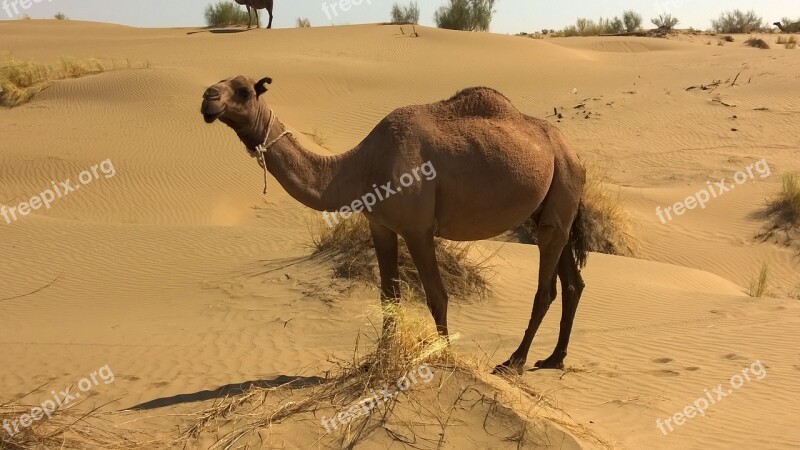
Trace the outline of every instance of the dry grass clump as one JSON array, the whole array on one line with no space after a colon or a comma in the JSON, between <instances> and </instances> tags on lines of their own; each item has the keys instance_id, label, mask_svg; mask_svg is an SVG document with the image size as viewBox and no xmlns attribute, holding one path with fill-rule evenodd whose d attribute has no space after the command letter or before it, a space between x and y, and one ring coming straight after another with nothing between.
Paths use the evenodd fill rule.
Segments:
<instances>
[{"instance_id":1,"label":"dry grass clump","mask_svg":"<svg viewBox=\"0 0 800 450\"><path fill-rule=\"evenodd\" d=\"M751 38L746 41L745 40L745 45L747 45L751 47L762 49L769 49L770 47L763 39L759 38Z\"/></svg>"},{"instance_id":2,"label":"dry grass clump","mask_svg":"<svg viewBox=\"0 0 800 450\"><path fill-rule=\"evenodd\" d=\"M782 189L774 198L769 201L765 210L758 214L758 218L768 219L765 231L759 235L765 240L774 238L779 242L788 246L798 241L800 237L800 178L797 173L787 172L782 175Z\"/></svg>"},{"instance_id":3,"label":"dry grass clump","mask_svg":"<svg viewBox=\"0 0 800 450\"><path fill-rule=\"evenodd\" d=\"M57 409L49 418L43 415L41 419L36 421L32 421L29 427L20 426L20 418L24 415L30 416L34 406L20 403L22 399L40 390L36 389L19 399L0 403L0 424L6 424L14 431L13 421L18 425L17 432L10 436L5 428L0 428L0 449L7 450L40 449L58 448L67 449L100 448L135 448L135 442L123 435L108 431L109 427L102 423L98 413L99 407L87 412L80 412L73 409Z\"/></svg>"},{"instance_id":4,"label":"dry grass clump","mask_svg":"<svg viewBox=\"0 0 800 450\"><path fill-rule=\"evenodd\" d=\"M194 415L194 423L185 430L177 442L187 446L203 435L212 434L216 439L209 449L227 449L237 442L242 445L252 438L265 445L259 432L291 419L296 423L311 414L319 432L324 434L320 419L336 417L338 412L351 411L352 418L346 423L332 423L336 428L330 438L342 440L340 448L349 448L344 441L350 441L351 445L395 417L398 404L403 403L405 407L419 401L414 393L430 382L435 372L442 369L469 371L474 369L454 357L446 340L437 335L429 318L409 314L399 305L390 305L382 307L382 313L393 323L376 342L369 343L368 348L377 345L377 350L364 355L357 342L353 358L334 360L335 368L318 384L301 388L290 384L274 387L252 387L243 394L222 399L207 409ZM399 380L413 378L417 380L401 389ZM383 388L396 395L389 397L376 394ZM371 408L367 415L361 405Z\"/></svg>"},{"instance_id":5,"label":"dry grass clump","mask_svg":"<svg viewBox=\"0 0 800 450\"><path fill-rule=\"evenodd\" d=\"M311 26L310 20L307 18L297 18L296 23L296 28L310 28Z\"/></svg>"},{"instance_id":6,"label":"dry grass clump","mask_svg":"<svg viewBox=\"0 0 800 450\"><path fill-rule=\"evenodd\" d=\"M796 48L797 44L797 37L795 36L779 36L777 39L776 43L779 45L784 45L786 49L792 49Z\"/></svg>"},{"instance_id":7,"label":"dry grass clump","mask_svg":"<svg viewBox=\"0 0 800 450\"><path fill-rule=\"evenodd\" d=\"M27 102L37 94L52 85L54 81L63 79L76 78L122 68L133 68L132 64L126 60L126 64L119 66L112 60L110 69L98 59L89 59L85 60L68 57L62 57L57 64L45 64L28 61L20 61L8 56L7 59L0 61L0 106L9 107L14 107ZM149 67L149 63L138 65L142 68Z\"/></svg>"},{"instance_id":8,"label":"dry grass clump","mask_svg":"<svg viewBox=\"0 0 800 450\"><path fill-rule=\"evenodd\" d=\"M614 255L634 257L638 255L639 243L633 236L630 215L621 204L619 194L612 193L610 188L604 184L605 175L598 167L589 165L587 169L587 176L583 194L584 216L584 234L587 238L589 251Z\"/></svg>"},{"instance_id":9,"label":"dry grass clump","mask_svg":"<svg viewBox=\"0 0 800 450\"><path fill-rule=\"evenodd\" d=\"M340 219L333 227L329 227L322 221L318 224L313 243L315 247L314 255L329 257L334 261L334 277L362 281L369 283L380 283L376 257L367 220L360 214L355 214L348 219ZM475 261L469 257L471 244L459 243L437 238L435 242L437 258L442 279L448 293L451 297L463 300L488 297L490 291L487 260ZM400 281L419 297L424 299L424 289L412 259L404 242L400 238L399 247L399 263Z\"/></svg>"},{"instance_id":10,"label":"dry grass clump","mask_svg":"<svg viewBox=\"0 0 800 450\"><path fill-rule=\"evenodd\" d=\"M753 279L751 281L749 285L749 296L759 298L764 296L768 293L769 277L769 266L765 261L760 267L758 275Z\"/></svg>"}]
</instances>

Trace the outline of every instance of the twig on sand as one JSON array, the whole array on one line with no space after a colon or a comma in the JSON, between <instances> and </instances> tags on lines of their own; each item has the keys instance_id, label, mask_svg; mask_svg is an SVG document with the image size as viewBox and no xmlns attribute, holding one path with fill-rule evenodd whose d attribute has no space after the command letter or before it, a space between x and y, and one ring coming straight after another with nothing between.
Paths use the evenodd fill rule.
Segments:
<instances>
[{"instance_id":1,"label":"twig on sand","mask_svg":"<svg viewBox=\"0 0 800 450\"><path fill-rule=\"evenodd\" d=\"M736 76L733 81L730 85L731 86L735 86L736 82L738 79L741 73L740 71Z\"/></svg>"},{"instance_id":2,"label":"twig on sand","mask_svg":"<svg viewBox=\"0 0 800 450\"><path fill-rule=\"evenodd\" d=\"M63 273L57 275L54 279L47 284L37 289L32 291L25 294L21 294L16 296L0 299L0 302L13 300L16 299L35 294L48 288L57 282L63 275Z\"/></svg>"}]
</instances>

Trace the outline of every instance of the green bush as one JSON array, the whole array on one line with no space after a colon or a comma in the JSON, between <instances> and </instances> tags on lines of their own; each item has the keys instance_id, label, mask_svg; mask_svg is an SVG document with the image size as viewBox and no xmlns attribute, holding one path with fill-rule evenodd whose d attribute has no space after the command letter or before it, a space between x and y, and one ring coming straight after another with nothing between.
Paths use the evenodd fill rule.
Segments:
<instances>
[{"instance_id":1,"label":"green bush","mask_svg":"<svg viewBox=\"0 0 800 450\"><path fill-rule=\"evenodd\" d=\"M419 24L420 12L417 2L407 4L407 6L402 6L395 2L391 11L391 23L404 23Z\"/></svg>"},{"instance_id":2,"label":"green bush","mask_svg":"<svg viewBox=\"0 0 800 450\"><path fill-rule=\"evenodd\" d=\"M441 7L435 12L434 19L437 27L446 29L468 31L488 31L494 12L493 7L496 0L450 0L449 5L445 5Z\"/></svg>"},{"instance_id":3,"label":"green bush","mask_svg":"<svg viewBox=\"0 0 800 450\"><path fill-rule=\"evenodd\" d=\"M754 11L743 12L739 9L722 13L718 20L712 20L712 29L719 33L749 33L762 30L764 27L764 23L761 17L756 15Z\"/></svg>"},{"instance_id":4,"label":"green bush","mask_svg":"<svg viewBox=\"0 0 800 450\"><path fill-rule=\"evenodd\" d=\"M237 25L247 25L249 21L248 13L240 8L236 3L224 1L220 1L215 4L208 5L205 11L205 16L206 22L209 27L219 27Z\"/></svg>"},{"instance_id":5,"label":"green bush","mask_svg":"<svg viewBox=\"0 0 800 450\"><path fill-rule=\"evenodd\" d=\"M59 12L55 14L54 17L56 20L69 20L67 16L63 13L61 12Z\"/></svg>"},{"instance_id":6,"label":"green bush","mask_svg":"<svg viewBox=\"0 0 800 450\"><path fill-rule=\"evenodd\" d=\"M630 33L631 32L635 32L640 30L643 22L642 16L635 12L630 10L623 11L623 21L625 26L625 30Z\"/></svg>"},{"instance_id":7,"label":"green bush","mask_svg":"<svg viewBox=\"0 0 800 450\"><path fill-rule=\"evenodd\" d=\"M671 30L680 22L677 18L668 13L664 13L653 19L650 20L657 28L667 30Z\"/></svg>"}]
</instances>

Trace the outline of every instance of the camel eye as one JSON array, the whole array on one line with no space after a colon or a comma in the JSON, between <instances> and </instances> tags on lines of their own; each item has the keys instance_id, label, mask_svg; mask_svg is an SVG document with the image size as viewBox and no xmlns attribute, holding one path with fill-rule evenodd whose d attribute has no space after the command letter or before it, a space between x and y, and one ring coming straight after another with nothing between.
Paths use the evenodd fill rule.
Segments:
<instances>
[{"instance_id":1,"label":"camel eye","mask_svg":"<svg viewBox=\"0 0 800 450\"><path fill-rule=\"evenodd\" d=\"M247 88L242 87L244 88L240 88L237 90L237 94L244 100L248 100L250 96L250 90Z\"/></svg>"}]
</instances>

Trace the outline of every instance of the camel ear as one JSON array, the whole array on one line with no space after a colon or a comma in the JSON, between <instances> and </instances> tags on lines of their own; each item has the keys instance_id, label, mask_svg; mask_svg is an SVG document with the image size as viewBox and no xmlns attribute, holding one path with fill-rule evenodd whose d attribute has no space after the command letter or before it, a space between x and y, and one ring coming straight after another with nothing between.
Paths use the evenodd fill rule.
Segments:
<instances>
[{"instance_id":1,"label":"camel ear","mask_svg":"<svg viewBox=\"0 0 800 450\"><path fill-rule=\"evenodd\" d=\"M257 97L259 97L268 90L268 85L272 83L272 78L268 77L266 77L256 82L256 83L254 87L257 95Z\"/></svg>"}]
</instances>

